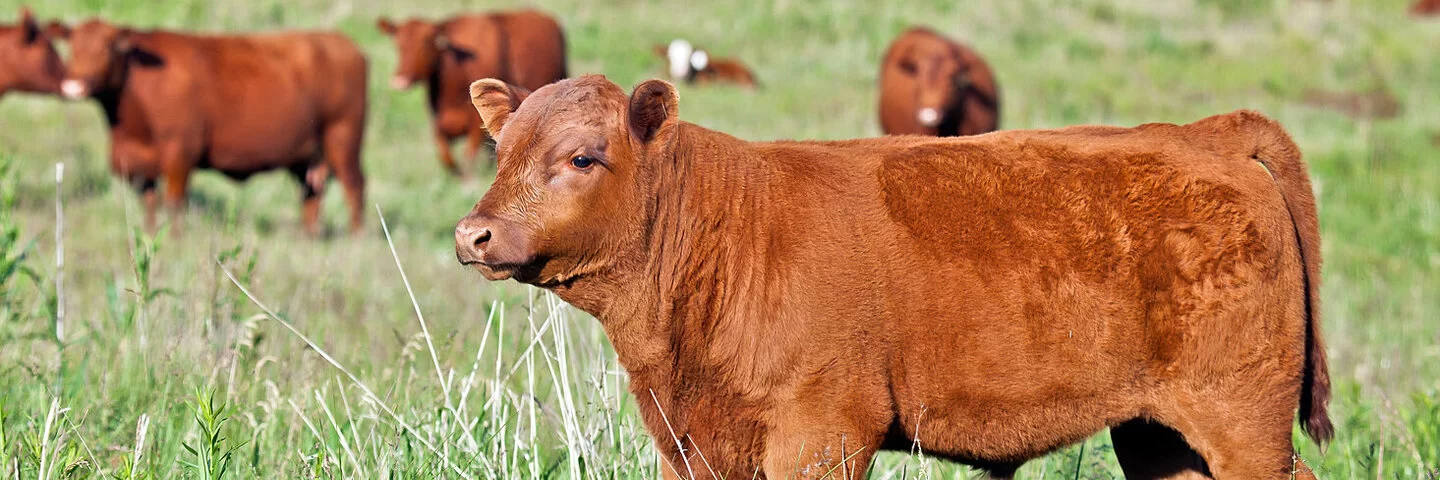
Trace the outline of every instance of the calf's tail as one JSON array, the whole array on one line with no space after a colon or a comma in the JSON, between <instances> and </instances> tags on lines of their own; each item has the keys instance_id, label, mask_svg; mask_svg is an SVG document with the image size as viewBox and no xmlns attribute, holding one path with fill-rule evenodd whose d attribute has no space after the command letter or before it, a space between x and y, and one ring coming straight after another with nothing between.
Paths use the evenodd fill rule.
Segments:
<instances>
[{"instance_id":1,"label":"calf's tail","mask_svg":"<svg viewBox=\"0 0 1440 480\"><path fill-rule=\"evenodd\" d=\"M1243 111L1237 113L1241 129L1254 135L1252 158L1267 168L1277 183L1292 222L1303 268L1303 283L1305 291L1306 332L1305 361L1299 410L1300 427L1312 440L1322 445L1334 438L1334 427L1328 415L1328 404L1331 386L1325 349L1320 330L1321 320L1318 295L1320 287L1320 242L1317 207L1306 165L1302 158L1298 147L1278 123L1256 112Z\"/></svg>"}]
</instances>

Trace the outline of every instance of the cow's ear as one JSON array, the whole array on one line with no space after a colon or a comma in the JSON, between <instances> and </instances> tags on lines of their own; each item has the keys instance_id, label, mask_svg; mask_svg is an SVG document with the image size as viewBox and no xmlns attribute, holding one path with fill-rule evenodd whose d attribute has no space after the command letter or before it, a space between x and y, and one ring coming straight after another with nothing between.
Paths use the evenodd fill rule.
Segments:
<instances>
[{"instance_id":1,"label":"cow's ear","mask_svg":"<svg viewBox=\"0 0 1440 480\"><path fill-rule=\"evenodd\" d=\"M71 31L69 27L62 23L53 21L48 23L45 29L45 33L48 38L57 39L69 39Z\"/></svg>"},{"instance_id":2,"label":"cow's ear","mask_svg":"<svg viewBox=\"0 0 1440 480\"><path fill-rule=\"evenodd\" d=\"M23 35L22 37L24 44L28 45L36 41L42 32L31 11L28 7L22 7L20 11L20 25Z\"/></svg>"},{"instance_id":3,"label":"cow's ear","mask_svg":"<svg viewBox=\"0 0 1440 480\"><path fill-rule=\"evenodd\" d=\"M149 50L141 48L132 47L127 51L128 57L141 66L152 68L161 67L165 65L165 60L157 54Z\"/></svg>"},{"instance_id":4,"label":"cow's ear","mask_svg":"<svg viewBox=\"0 0 1440 480\"><path fill-rule=\"evenodd\" d=\"M440 52L451 55L457 62L466 62L475 58L474 52L464 47L454 44L445 34L440 34L435 37L435 45Z\"/></svg>"},{"instance_id":5,"label":"cow's ear","mask_svg":"<svg viewBox=\"0 0 1440 480\"><path fill-rule=\"evenodd\" d=\"M674 87L668 82L653 79L642 83L635 88L630 98L628 113L629 127L632 135L643 143L648 143L657 138L662 133L678 123L678 95Z\"/></svg>"},{"instance_id":6,"label":"cow's ear","mask_svg":"<svg viewBox=\"0 0 1440 480\"><path fill-rule=\"evenodd\" d=\"M488 78L472 83L470 91L473 104L480 116L485 128L492 136L499 133L510 116L531 92L523 88L508 84L498 79Z\"/></svg>"},{"instance_id":7,"label":"cow's ear","mask_svg":"<svg viewBox=\"0 0 1440 480\"><path fill-rule=\"evenodd\" d=\"M377 26L380 31L387 35L392 36L397 32L397 28L393 21L386 17L382 17L377 20Z\"/></svg>"},{"instance_id":8,"label":"cow's ear","mask_svg":"<svg viewBox=\"0 0 1440 480\"><path fill-rule=\"evenodd\" d=\"M116 38L113 45L115 51L124 58L141 66L152 68L164 66L165 60L159 55L154 52L135 44L131 37L129 30L122 30Z\"/></svg>"}]
</instances>

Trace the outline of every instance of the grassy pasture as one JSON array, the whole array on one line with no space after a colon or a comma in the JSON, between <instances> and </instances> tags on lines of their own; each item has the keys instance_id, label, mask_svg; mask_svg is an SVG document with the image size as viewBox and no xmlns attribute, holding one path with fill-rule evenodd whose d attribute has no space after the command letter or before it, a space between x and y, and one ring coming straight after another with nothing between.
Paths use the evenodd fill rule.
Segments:
<instances>
[{"instance_id":1,"label":"grassy pasture","mask_svg":"<svg viewBox=\"0 0 1440 480\"><path fill-rule=\"evenodd\" d=\"M260 175L241 185L209 172L194 177L184 238L135 234L142 210L130 187L111 178L102 116L92 103L11 94L0 105L0 324L0 478L649 478L659 469L614 356L594 320L534 288L488 283L454 263L451 229L486 188L446 177L435 157L422 93L387 90L397 54L373 23L378 15L439 17L457 11L519 6L519 2L340 0L48 0L31 5L42 19L104 18L135 26L227 31L322 28L345 31L371 56L371 114L364 158L370 202L384 212L394 251L371 211L363 238L306 239L299 233L299 188L283 173ZM603 73L624 86L664 73L649 47L681 35L719 55L738 55L756 68L764 90L681 88L681 118L750 139L831 139L878 135L875 111L877 63L889 39L911 24L927 24L974 46L990 60L1002 85L1002 128L1041 128L1083 123L1185 122L1240 108L1260 109L1285 124L1304 151L1319 192L1325 265L1322 305L1336 394L1331 406L1339 437L1323 452L1296 434L1304 456L1323 478L1430 479L1440 470L1440 102L1440 23L1404 17L1405 0L1132 0L712 1L540 0L567 28L572 73ZM1111 478L1119 475L1105 434L1026 465L1021 478ZM872 478L955 478L967 469L913 455L885 454ZM1325 99L1379 90L1401 106L1394 117L1350 116ZM344 203L334 186L323 208L330 230L343 231ZM267 318L226 276L225 271L306 338ZM64 209L64 269L57 269L56 191ZM0 0L0 21L10 22L21 4ZM65 163L64 182L56 187L55 163Z\"/></svg>"}]
</instances>

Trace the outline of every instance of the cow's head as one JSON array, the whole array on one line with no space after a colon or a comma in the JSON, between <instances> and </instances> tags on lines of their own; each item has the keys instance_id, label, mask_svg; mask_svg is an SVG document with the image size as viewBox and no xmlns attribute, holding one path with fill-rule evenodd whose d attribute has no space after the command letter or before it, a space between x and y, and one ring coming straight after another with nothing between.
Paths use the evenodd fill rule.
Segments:
<instances>
[{"instance_id":1,"label":"cow's head","mask_svg":"<svg viewBox=\"0 0 1440 480\"><path fill-rule=\"evenodd\" d=\"M901 72L913 78L916 84L916 121L928 128L934 128L941 123L971 85L970 69L955 46L938 37L930 38L909 43L899 54L897 65Z\"/></svg>"},{"instance_id":2,"label":"cow's head","mask_svg":"<svg viewBox=\"0 0 1440 480\"><path fill-rule=\"evenodd\" d=\"M463 264L472 266L491 280L510 278L542 286L555 286L607 271L644 247L646 226L652 221L656 168L672 157L679 126L676 91L670 84L656 79L642 83L629 95L602 76L591 75L548 85L531 94L492 78L475 82L471 89L473 101L487 128L497 140L498 172L494 184L467 216L460 220L455 231L457 259Z\"/></svg>"},{"instance_id":3,"label":"cow's head","mask_svg":"<svg viewBox=\"0 0 1440 480\"><path fill-rule=\"evenodd\" d=\"M12 26L0 26L0 95L10 89L41 93L53 93L58 92L63 65L47 34L39 25L28 8L21 8L19 22Z\"/></svg>"},{"instance_id":4,"label":"cow's head","mask_svg":"<svg viewBox=\"0 0 1440 480\"><path fill-rule=\"evenodd\" d=\"M89 20L72 28L58 23L52 23L47 29L54 37L67 39L71 47L71 59L65 70L64 79L60 86L63 96L73 99L87 98L98 92L120 89L132 65L155 67L162 65L163 61L158 55L135 44L131 38L131 30L98 20Z\"/></svg>"},{"instance_id":5,"label":"cow's head","mask_svg":"<svg viewBox=\"0 0 1440 480\"><path fill-rule=\"evenodd\" d=\"M393 39L398 51L398 64L391 81L392 89L404 90L429 79L435 70L443 55L452 55L456 60L463 61L473 57L473 53L451 42L450 38L445 34L440 24L417 19L408 19L399 25L387 18L382 18L377 21L378 28Z\"/></svg>"}]
</instances>

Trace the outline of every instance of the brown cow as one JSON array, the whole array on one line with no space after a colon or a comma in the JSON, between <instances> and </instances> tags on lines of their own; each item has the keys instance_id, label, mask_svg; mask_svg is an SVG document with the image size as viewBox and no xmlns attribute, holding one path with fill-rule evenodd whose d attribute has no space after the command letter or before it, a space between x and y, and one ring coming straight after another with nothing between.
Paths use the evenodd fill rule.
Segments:
<instances>
[{"instance_id":1,"label":"brown cow","mask_svg":"<svg viewBox=\"0 0 1440 480\"><path fill-rule=\"evenodd\" d=\"M912 134L934 136L977 135L997 130L999 121L999 96L997 83L989 66L977 53L926 28L917 27L904 32L888 48L881 67L879 111L882 130L887 135Z\"/></svg>"},{"instance_id":2,"label":"brown cow","mask_svg":"<svg viewBox=\"0 0 1440 480\"><path fill-rule=\"evenodd\" d=\"M753 89L758 88L759 84L750 68L736 58L712 58L706 50L696 48L684 39L676 39L667 45L656 45L653 52L666 59L668 72L672 80L700 85L709 84L733 84Z\"/></svg>"},{"instance_id":3,"label":"brown cow","mask_svg":"<svg viewBox=\"0 0 1440 480\"><path fill-rule=\"evenodd\" d=\"M347 37L332 33L287 33L245 36L206 36L160 31L138 31L92 20L73 28L55 27L71 43L72 55L61 89L67 98L94 98L103 109L110 128L112 170L137 186L145 200L147 227L155 228L156 180L165 179L165 198L177 218L184 208L189 174L198 167L216 170L238 180L266 170L287 169L300 182L303 198L302 217L307 231L317 234L320 203L328 177L333 173L343 185L351 213L351 230L360 231L364 188L360 159L366 112L367 63L360 51Z\"/></svg>"},{"instance_id":4,"label":"brown cow","mask_svg":"<svg viewBox=\"0 0 1440 480\"><path fill-rule=\"evenodd\" d=\"M1421 16L1435 15L1440 14L1440 0L1419 0L1411 7L1410 12L1412 15Z\"/></svg>"},{"instance_id":5,"label":"brown cow","mask_svg":"<svg viewBox=\"0 0 1440 480\"><path fill-rule=\"evenodd\" d=\"M467 137L465 158L473 160L486 139L483 127L469 100L468 86L477 79L494 77L532 90L567 77L565 38L560 26L552 17L536 11L520 11L458 16L438 22L410 19L398 24L386 18L377 20L378 27L395 41L399 54L399 62L390 85L398 91L424 83L434 123L434 138L444 167L454 175L462 172L451 151L451 142L462 136Z\"/></svg>"},{"instance_id":6,"label":"brown cow","mask_svg":"<svg viewBox=\"0 0 1440 480\"><path fill-rule=\"evenodd\" d=\"M0 25L0 97L10 90L38 93L58 93L63 69L60 59L48 37L37 22L29 9L21 7L19 21L13 25Z\"/></svg>"},{"instance_id":7,"label":"brown cow","mask_svg":"<svg viewBox=\"0 0 1440 480\"><path fill-rule=\"evenodd\" d=\"M1278 124L1254 112L1236 112L1187 125L1149 124L1134 128L1092 126L947 139L910 136L831 142L749 142L679 120L676 92L664 81L645 81L630 96L602 77L586 76L526 92L491 79L475 83L472 97L489 130L498 132L499 173L493 186L456 228L457 259L492 280L513 279L545 288L599 319L627 372L644 420L668 464L667 476L809 478L863 473L876 450L921 448L928 454L979 466L1003 479L1025 462L1110 427L1120 464L1132 479L1208 472L1221 479L1313 478L1295 457L1290 435L1298 406L1302 427L1319 443L1334 435L1327 413L1329 380L1318 321L1319 241L1314 199L1300 151Z\"/></svg>"}]
</instances>

